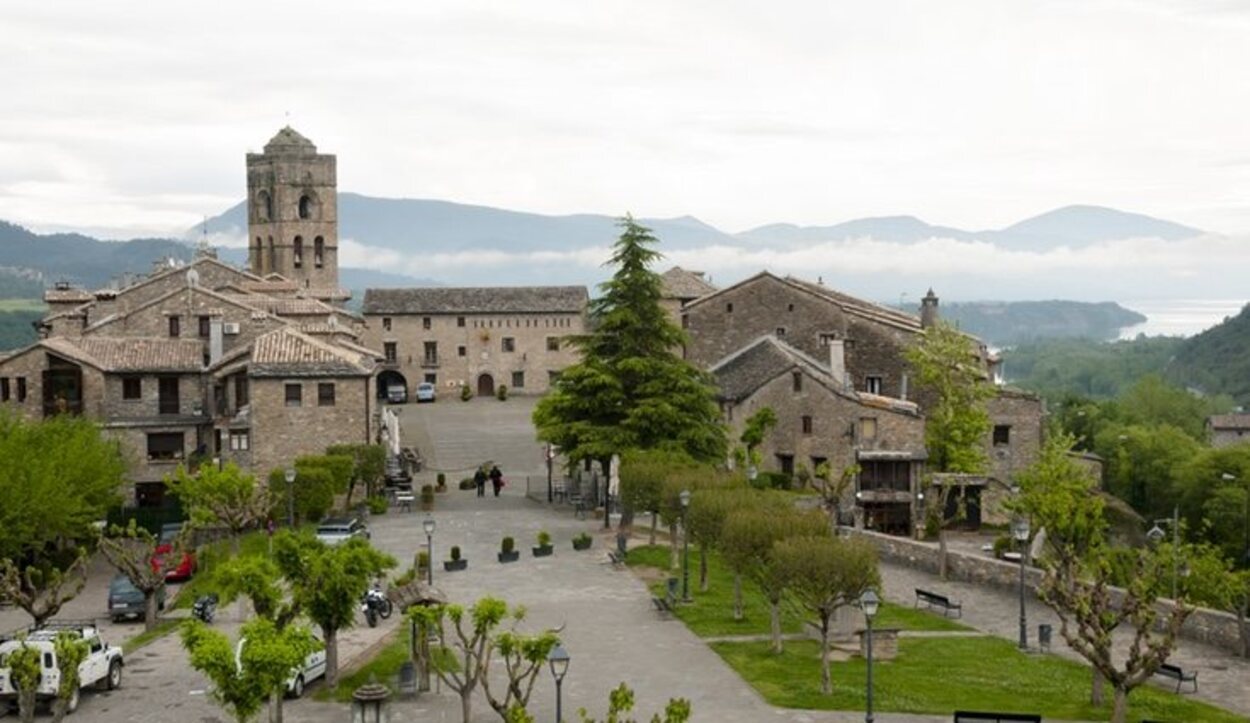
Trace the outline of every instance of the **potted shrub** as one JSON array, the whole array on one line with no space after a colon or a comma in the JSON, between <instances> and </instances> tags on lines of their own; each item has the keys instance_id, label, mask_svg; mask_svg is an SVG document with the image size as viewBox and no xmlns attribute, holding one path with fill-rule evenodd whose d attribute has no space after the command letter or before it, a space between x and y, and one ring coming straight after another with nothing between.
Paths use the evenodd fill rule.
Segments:
<instances>
[{"instance_id":1,"label":"potted shrub","mask_svg":"<svg viewBox=\"0 0 1250 723\"><path fill-rule=\"evenodd\" d=\"M460 479L457 487L461 490L472 491L476 489L476 484L472 477Z\"/></svg>"},{"instance_id":2,"label":"potted shrub","mask_svg":"<svg viewBox=\"0 0 1250 723\"><path fill-rule=\"evenodd\" d=\"M517 561L519 558L519 552L515 550L515 539L509 536L502 538L501 550L498 554L498 561L501 563L508 563Z\"/></svg>"},{"instance_id":3,"label":"potted shrub","mask_svg":"<svg viewBox=\"0 0 1250 723\"><path fill-rule=\"evenodd\" d=\"M499 401L506 401L508 397L508 389L506 385L500 384L496 390L496 396Z\"/></svg>"},{"instance_id":4,"label":"potted shrub","mask_svg":"<svg viewBox=\"0 0 1250 723\"><path fill-rule=\"evenodd\" d=\"M422 486L421 497L422 509L426 511L432 510L434 506L435 496L433 485L426 484Z\"/></svg>"},{"instance_id":5,"label":"potted shrub","mask_svg":"<svg viewBox=\"0 0 1250 723\"><path fill-rule=\"evenodd\" d=\"M572 543L574 550L586 550L591 547L592 537L587 533L583 532L573 538Z\"/></svg>"},{"instance_id":6,"label":"potted shrub","mask_svg":"<svg viewBox=\"0 0 1250 723\"><path fill-rule=\"evenodd\" d=\"M388 511L389 501L386 496L376 495L368 498L367 505L370 514L377 515L384 514Z\"/></svg>"},{"instance_id":7,"label":"potted shrub","mask_svg":"<svg viewBox=\"0 0 1250 723\"><path fill-rule=\"evenodd\" d=\"M453 546L450 550L450 560L444 561L444 567L445 571L461 571L467 569L467 560L461 558L461 551L459 546Z\"/></svg>"},{"instance_id":8,"label":"potted shrub","mask_svg":"<svg viewBox=\"0 0 1250 723\"><path fill-rule=\"evenodd\" d=\"M417 553L415 561L415 567L416 573L424 578L426 571L430 564L428 552L424 551L421 551Z\"/></svg>"},{"instance_id":9,"label":"potted shrub","mask_svg":"<svg viewBox=\"0 0 1250 723\"><path fill-rule=\"evenodd\" d=\"M472 392L468 385L462 384L460 388L459 396L462 401L467 402L471 400L473 396Z\"/></svg>"},{"instance_id":10,"label":"potted shrub","mask_svg":"<svg viewBox=\"0 0 1250 723\"><path fill-rule=\"evenodd\" d=\"M545 531L540 531L537 536L537 541L538 545L532 548L532 553L534 557L541 557L550 556L553 552L554 548L551 543L551 536Z\"/></svg>"},{"instance_id":11,"label":"potted shrub","mask_svg":"<svg viewBox=\"0 0 1250 723\"><path fill-rule=\"evenodd\" d=\"M437 477L436 492L442 493L446 491L447 487L446 480L446 476L444 472L438 472Z\"/></svg>"}]
</instances>

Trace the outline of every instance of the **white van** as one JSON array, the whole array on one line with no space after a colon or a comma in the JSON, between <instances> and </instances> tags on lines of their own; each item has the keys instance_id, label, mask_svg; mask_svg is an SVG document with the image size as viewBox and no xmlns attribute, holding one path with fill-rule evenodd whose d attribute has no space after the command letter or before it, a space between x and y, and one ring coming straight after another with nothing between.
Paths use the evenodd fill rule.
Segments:
<instances>
[{"instance_id":1,"label":"white van","mask_svg":"<svg viewBox=\"0 0 1250 723\"><path fill-rule=\"evenodd\" d=\"M290 698L300 698L303 694L306 684L324 676L326 671L326 656L324 644L314 633L318 643L318 649L308 655L305 660L303 665L292 670L291 674L286 683L286 695ZM236 647L236 665L242 668L242 650L246 642L246 638L240 640Z\"/></svg>"}]
</instances>

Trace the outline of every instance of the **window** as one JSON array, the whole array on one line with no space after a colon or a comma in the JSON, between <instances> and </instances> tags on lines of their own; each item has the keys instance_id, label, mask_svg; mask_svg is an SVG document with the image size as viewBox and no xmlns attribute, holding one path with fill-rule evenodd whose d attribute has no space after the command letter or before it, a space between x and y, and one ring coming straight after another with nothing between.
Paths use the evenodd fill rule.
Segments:
<instances>
[{"instance_id":1,"label":"window","mask_svg":"<svg viewBox=\"0 0 1250 723\"><path fill-rule=\"evenodd\" d=\"M312 209L313 203L311 197L304 195L300 197L298 204L298 215L300 219L310 219L312 215Z\"/></svg>"},{"instance_id":2,"label":"window","mask_svg":"<svg viewBox=\"0 0 1250 723\"><path fill-rule=\"evenodd\" d=\"M548 381L549 385L554 387L559 381L563 370L548 370Z\"/></svg>"},{"instance_id":3,"label":"window","mask_svg":"<svg viewBox=\"0 0 1250 723\"><path fill-rule=\"evenodd\" d=\"M870 375L866 377L865 390L868 393L878 395L882 394L882 376Z\"/></svg>"},{"instance_id":4,"label":"window","mask_svg":"<svg viewBox=\"0 0 1250 723\"><path fill-rule=\"evenodd\" d=\"M467 347L463 345L457 346L457 353L458 357L467 357Z\"/></svg>"},{"instance_id":5,"label":"window","mask_svg":"<svg viewBox=\"0 0 1250 723\"><path fill-rule=\"evenodd\" d=\"M237 408L241 408L249 404L249 383L247 377L243 374L239 374L234 377L235 403Z\"/></svg>"},{"instance_id":6,"label":"window","mask_svg":"<svg viewBox=\"0 0 1250 723\"><path fill-rule=\"evenodd\" d=\"M335 383L318 383L318 406L335 406Z\"/></svg>"},{"instance_id":7,"label":"window","mask_svg":"<svg viewBox=\"0 0 1250 723\"><path fill-rule=\"evenodd\" d=\"M178 414L180 410L179 379L175 376L166 376L158 378L158 412L163 415L170 414Z\"/></svg>"},{"instance_id":8,"label":"window","mask_svg":"<svg viewBox=\"0 0 1250 723\"><path fill-rule=\"evenodd\" d=\"M811 435L813 432L813 421L811 416L805 415L801 417L801 423L802 433L805 435Z\"/></svg>"},{"instance_id":9,"label":"window","mask_svg":"<svg viewBox=\"0 0 1250 723\"><path fill-rule=\"evenodd\" d=\"M302 406L302 385L297 383L289 383L285 385L285 406L290 407L297 407Z\"/></svg>"},{"instance_id":10,"label":"window","mask_svg":"<svg viewBox=\"0 0 1250 723\"><path fill-rule=\"evenodd\" d=\"M382 326L383 330L388 331L392 331L392 321L390 317L383 317L382 322Z\"/></svg>"},{"instance_id":11,"label":"window","mask_svg":"<svg viewBox=\"0 0 1250 723\"><path fill-rule=\"evenodd\" d=\"M993 446L1006 446L1010 444L1010 433L1011 427L1008 425L995 425L993 429Z\"/></svg>"},{"instance_id":12,"label":"window","mask_svg":"<svg viewBox=\"0 0 1250 723\"><path fill-rule=\"evenodd\" d=\"M397 342L384 342L384 355L387 363L397 363Z\"/></svg>"},{"instance_id":13,"label":"window","mask_svg":"<svg viewBox=\"0 0 1250 723\"><path fill-rule=\"evenodd\" d=\"M802 391L802 373L798 371L794 371L792 374L792 390L797 393Z\"/></svg>"},{"instance_id":14,"label":"window","mask_svg":"<svg viewBox=\"0 0 1250 723\"><path fill-rule=\"evenodd\" d=\"M731 301L726 304L726 313L733 313L734 309L734 305Z\"/></svg>"},{"instance_id":15,"label":"window","mask_svg":"<svg viewBox=\"0 0 1250 723\"><path fill-rule=\"evenodd\" d=\"M303 259L303 241L302 236L297 236L294 238L293 259L294 268L301 268Z\"/></svg>"},{"instance_id":16,"label":"window","mask_svg":"<svg viewBox=\"0 0 1250 723\"><path fill-rule=\"evenodd\" d=\"M546 337L546 347L547 351L558 351L560 347L560 337Z\"/></svg>"},{"instance_id":17,"label":"window","mask_svg":"<svg viewBox=\"0 0 1250 723\"><path fill-rule=\"evenodd\" d=\"M828 347L830 343L838 338L836 334L825 333L821 333L818 337L820 347Z\"/></svg>"},{"instance_id":18,"label":"window","mask_svg":"<svg viewBox=\"0 0 1250 723\"><path fill-rule=\"evenodd\" d=\"M876 439L877 435L877 418L860 418L860 437L861 441L871 441Z\"/></svg>"},{"instance_id":19,"label":"window","mask_svg":"<svg viewBox=\"0 0 1250 723\"><path fill-rule=\"evenodd\" d=\"M511 376L512 382L512 387L515 389L524 388L525 384L524 375L524 371L514 371Z\"/></svg>"},{"instance_id":20,"label":"window","mask_svg":"<svg viewBox=\"0 0 1250 723\"><path fill-rule=\"evenodd\" d=\"M814 474L821 470L822 467L828 464L828 460L826 457L814 456L811 459L812 470ZM825 470L827 475L828 470Z\"/></svg>"},{"instance_id":21,"label":"window","mask_svg":"<svg viewBox=\"0 0 1250 723\"><path fill-rule=\"evenodd\" d=\"M774 334L778 337L784 337L786 333L786 327L777 327Z\"/></svg>"},{"instance_id":22,"label":"window","mask_svg":"<svg viewBox=\"0 0 1250 723\"><path fill-rule=\"evenodd\" d=\"M211 334L211 318L208 316L198 316L198 334L200 338L209 338Z\"/></svg>"},{"instance_id":23,"label":"window","mask_svg":"<svg viewBox=\"0 0 1250 723\"><path fill-rule=\"evenodd\" d=\"M871 491L881 490L890 491L910 491L910 471L911 465L910 461L886 460L866 460L861 462L860 481L860 489Z\"/></svg>"},{"instance_id":24,"label":"window","mask_svg":"<svg viewBox=\"0 0 1250 723\"><path fill-rule=\"evenodd\" d=\"M0 378L0 401L10 401L10 380L8 377Z\"/></svg>"},{"instance_id":25,"label":"window","mask_svg":"<svg viewBox=\"0 0 1250 723\"><path fill-rule=\"evenodd\" d=\"M685 329L689 328L689 317L684 313L681 318L681 328Z\"/></svg>"},{"instance_id":26,"label":"window","mask_svg":"<svg viewBox=\"0 0 1250 723\"><path fill-rule=\"evenodd\" d=\"M26 379L25 377L16 377L16 397L18 402L25 402L27 394Z\"/></svg>"},{"instance_id":27,"label":"window","mask_svg":"<svg viewBox=\"0 0 1250 723\"><path fill-rule=\"evenodd\" d=\"M782 474L789 476L794 475L794 457L790 454L777 454L776 456Z\"/></svg>"},{"instance_id":28,"label":"window","mask_svg":"<svg viewBox=\"0 0 1250 723\"><path fill-rule=\"evenodd\" d=\"M787 311L792 312L794 311L794 305L793 303L789 303L787 307Z\"/></svg>"},{"instance_id":29,"label":"window","mask_svg":"<svg viewBox=\"0 0 1250 723\"><path fill-rule=\"evenodd\" d=\"M430 330L432 325L431 318L427 316L422 318L422 326L424 330Z\"/></svg>"},{"instance_id":30,"label":"window","mask_svg":"<svg viewBox=\"0 0 1250 723\"><path fill-rule=\"evenodd\" d=\"M314 264L316 268L322 268L324 261L324 242L323 237L319 236L314 239Z\"/></svg>"},{"instance_id":31,"label":"window","mask_svg":"<svg viewBox=\"0 0 1250 723\"><path fill-rule=\"evenodd\" d=\"M437 385L437 375L433 373L428 373L424 375L424 382L433 385Z\"/></svg>"},{"instance_id":32,"label":"window","mask_svg":"<svg viewBox=\"0 0 1250 723\"><path fill-rule=\"evenodd\" d=\"M502 337L501 342L502 352L515 352L515 339L512 337Z\"/></svg>"},{"instance_id":33,"label":"window","mask_svg":"<svg viewBox=\"0 0 1250 723\"><path fill-rule=\"evenodd\" d=\"M229 435L229 446L231 451L248 451L250 448L250 435L249 430L243 429L241 430L230 430Z\"/></svg>"},{"instance_id":34,"label":"window","mask_svg":"<svg viewBox=\"0 0 1250 723\"><path fill-rule=\"evenodd\" d=\"M176 315L168 317L168 329L170 337L180 337L180 317Z\"/></svg>"},{"instance_id":35,"label":"window","mask_svg":"<svg viewBox=\"0 0 1250 723\"><path fill-rule=\"evenodd\" d=\"M273 211L272 198L267 191L263 190L258 193L258 212L260 221L265 222L269 221L273 215Z\"/></svg>"},{"instance_id":36,"label":"window","mask_svg":"<svg viewBox=\"0 0 1250 723\"><path fill-rule=\"evenodd\" d=\"M151 461L172 461L184 459L184 435L181 431L176 433L153 433L147 435L147 458Z\"/></svg>"},{"instance_id":37,"label":"window","mask_svg":"<svg viewBox=\"0 0 1250 723\"><path fill-rule=\"evenodd\" d=\"M433 341L427 341L423 343L424 359L424 363L427 365L438 365L438 359L437 342Z\"/></svg>"},{"instance_id":38,"label":"window","mask_svg":"<svg viewBox=\"0 0 1250 723\"><path fill-rule=\"evenodd\" d=\"M462 328L466 326L465 317L459 316L457 319L457 327Z\"/></svg>"},{"instance_id":39,"label":"window","mask_svg":"<svg viewBox=\"0 0 1250 723\"><path fill-rule=\"evenodd\" d=\"M125 400L138 400L142 398L142 382L141 377L135 376L128 376L122 378L122 398Z\"/></svg>"}]
</instances>

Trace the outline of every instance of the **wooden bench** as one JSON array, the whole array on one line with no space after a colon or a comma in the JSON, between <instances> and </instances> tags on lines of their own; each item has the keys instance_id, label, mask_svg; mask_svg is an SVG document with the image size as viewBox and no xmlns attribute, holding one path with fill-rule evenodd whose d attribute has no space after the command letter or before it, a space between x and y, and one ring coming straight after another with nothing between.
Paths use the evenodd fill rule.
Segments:
<instances>
[{"instance_id":1,"label":"wooden bench","mask_svg":"<svg viewBox=\"0 0 1250 723\"><path fill-rule=\"evenodd\" d=\"M945 596L918 588L915 589L916 601L916 607L919 607L922 602L928 607L937 607L942 608L944 617L949 616L950 613L955 613L954 617L962 617L961 604L956 602Z\"/></svg>"},{"instance_id":2,"label":"wooden bench","mask_svg":"<svg viewBox=\"0 0 1250 723\"><path fill-rule=\"evenodd\" d=\"M1196 693L1198 689L1197 678L1198 672L1185 672L1181 667L1165 663L1160 666L1156 673L1158 675L1176 680L1177 681L1176 692L1180 694L1182 683L1192 683L1192 692Z\"/></svg>"},{"instance_id":3,"label":"wooden bench","mask_svg":"<svg viewBox=\"0 0 1250 723\"><path fill-rule=\"evenodd\" d=\"M954 723L979 723L983 722L998 723L1041 723L1042 719L1039 714L1028 714L972 711L955 711L953 719Z\"/></svg>"}]
</instances>

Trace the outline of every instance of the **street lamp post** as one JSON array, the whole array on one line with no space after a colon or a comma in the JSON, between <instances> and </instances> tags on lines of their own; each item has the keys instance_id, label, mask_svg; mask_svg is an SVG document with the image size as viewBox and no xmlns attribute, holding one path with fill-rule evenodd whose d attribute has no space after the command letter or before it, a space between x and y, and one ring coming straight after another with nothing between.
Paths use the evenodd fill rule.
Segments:
<instances>
[{"instance_id":1,"label":"street lamp post","mask_svg":"<svg viewBox=\"0 0 1250 723\"><path fill-rule=\"evenodd\" d=\"M1018 646L1021 651L1028 651L1025 588L1026 547L1030 532L1030 527L1028 519L1022 516L1014 519L1011 524L1012 534L1016 541L1020 543L1020 555L1019 564L1020 568L1019 585L1019 637Z\"/></svg>"},{"instance_id":2,"label":"street lamp post","mask_svg":"<svg viewBox=\"0 0 1250 723\"><path fill-rule=\"evenodd\" d=\"M916 497L916 517L914 527L915 536L919 539L924 539L925 521L925 511L924 509L925 495L923 491L918 491Z\"/></svg>"},{"instance_id":3,"label":"street lamp post","mask_svg":"<svg viewBox=\"0 0 1250 723\"><path fill-rule=\"evenodd\" d=\"M294 512L293 485L297 475L295 468L292 467L285 470L285 479L287 486L287 499L288 527L294 527Z\"/></svg>"},{"instance_id":4,"label":"street lamp post","mask_svg":"<svg viewBox=\"0 0 1250 723\"><path fill-rule=\"evenodd\" d=\"M687 521L688 511L691 495L690 490L682 490L679 495L682 511L683 565L683 573L682 598L683 602L690 602L689 583L689 535Z\"/></svg>"},{"instance_id":5,"label":"street lamp post","mask_svg":"<svg viewBox=\"0 0 1250 723\"><path fill-rule=\"evenodd\" d=\"M435 530L436 525L435 521L432 517L427 515L423 522L423 528L427 537L427 585L432 586L433 555L432 550L432 536Z\"/></svg>"},{"instance_id":6,"label":"street lamp post","mask_svg":"<svg viewBox=\"0 0 1250 723\"><path fill-rule=\"evenodd\" d=\"M1179 564L1180 551L1179 542L1179 507L1175 505L1171 519L1164 518L1154 519L1152 528L1146 533L1147 540L1156 544L1163 540L1166 534L1160 527L1160 524L1171 524L1172 540L1173 538L1171 599L1176 601L1178 590Z\"/></svg>"},{"instance_id":7,"label":"street lamp post","mask_svg":"<svg viewBox=\"0 0 1250 723\"><path fill-rule=\"evenodd\" d=\"M870 589L864 592L860 599L860 605L864 613L866 624L866 658L867 670L866 693L866 709L865 722L870 723L874 722L873 707L873 650L872 621L878 610L880 600L875 591Z\"/></svg>"},{"instance_id":8,"label":"street lamp post","mask_svg":"<svg viewBox=\"0 0 1250 723\"><path fill-rule=\"evenodd\" d=\"M552 446L549 442L546 446L545 456L547 476L547 495L549 504L553 503L554 499L553 476L553 451Z\"/></svg>"},{"instance_id":9,"label":"street lamp post","mask_svg":"<svg viewBox=\"0 0 1250 723\"><path fill-rule=\"evenodd\" d=\"M556 683L556 723L562 723L562 682L567 672L571 658L563 646L558 644L548 655L548 663Z\"/></svg>"}]
</instances>

